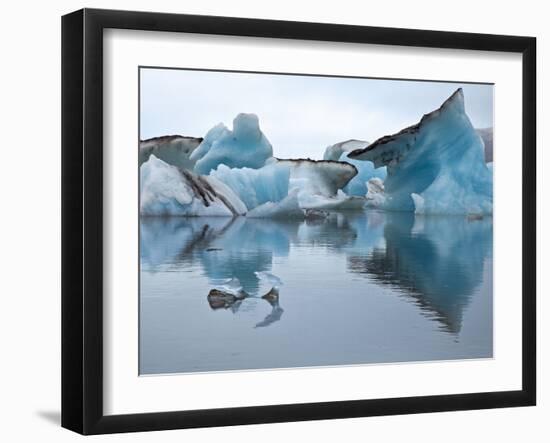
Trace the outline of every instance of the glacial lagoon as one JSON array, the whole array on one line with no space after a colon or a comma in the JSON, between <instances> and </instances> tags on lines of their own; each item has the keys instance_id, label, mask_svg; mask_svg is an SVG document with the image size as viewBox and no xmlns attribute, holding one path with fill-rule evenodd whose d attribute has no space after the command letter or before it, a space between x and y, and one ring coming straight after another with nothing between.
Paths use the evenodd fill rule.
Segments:
<instances>
[{"instance_id":1,"label":"glacial lagoon","mask_svg":"<svg viewBox=\"0 0 550 443\"><path fill-rule=\"evenodd\" d=\"M244 217L141 217L140 224L140 319L139 367L141 375L257 369L265 369L484 358L491 358L493 353L492 243L493 239L493 217L421 216L410 213L367 211L332 212L327 218L308 220L253 219ZM246 298L214 304L207 296L212 289L226 285L239 281ZM272 289L272 282L262 275L269 275L280 280L278 298L261 298Z\"/></svg>"}]
</instances>

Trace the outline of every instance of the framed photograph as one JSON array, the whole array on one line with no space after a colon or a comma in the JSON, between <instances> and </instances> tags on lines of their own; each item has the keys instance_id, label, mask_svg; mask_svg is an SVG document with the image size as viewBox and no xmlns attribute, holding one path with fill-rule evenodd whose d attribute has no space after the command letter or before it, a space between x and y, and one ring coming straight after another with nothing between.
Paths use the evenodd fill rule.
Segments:
<instances>
[{"instance_id":1,"label":"framed photograph","mask_svg":"<svg viewBox=\"0 0 550 443\"><path fill-rule=\"evenodd\" d=\"M62 17L62 285L62 426L83 434L93 434L536 405L536 187L535 183L536 81L536 42L534 38L235 18L84 9Z\"/></svg>"}]
</instances>

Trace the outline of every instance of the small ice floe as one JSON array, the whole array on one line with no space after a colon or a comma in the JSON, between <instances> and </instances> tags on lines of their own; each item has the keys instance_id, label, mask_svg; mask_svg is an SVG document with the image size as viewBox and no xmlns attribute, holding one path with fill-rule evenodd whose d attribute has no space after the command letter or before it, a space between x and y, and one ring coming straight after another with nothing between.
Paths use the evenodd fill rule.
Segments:
<instances>
[{"instance_id":1,"label":"small ice floe","mask_svg":"<svg viewBox=\"0 0 550 443\"><path fill-rule=\"evenodd\" d=\"M231 309L235 314L245 299L258 299L258 297L253 297L241 289L236 291L236 286L234 281L239 281L234 278L230 280L229 286L233 286L230 291L218 289L211 289L207 296L207 298L210 308L214 310L225 309ZM275 322L279 321L284 311L279 305L279 289L273 285L269 291L259 298L267 301L272 308L271 312L260 322L255 325L255 328L266 327ZM266 281L268 280L282 286L282 281L277 277L272 274L265 272L258 272L260 278Z\"/></svg>"},{"instance_id":2,"label":"small ice floe","mask_svg":"<svg viewBox=\"0 0 550 443\"><path fill-rule=\"evenodd\" d=\"M212 309L228 308L243 300L250 296L243 289L241 283L238 278L233 277L222 282L209 292L207 299L209 304Z\"/></svg>"},{"instance_id":3,"label":"small ice floe","mask_svg":"<svg viewBox=\"0 0 550 443\"><path fill-rule=\"evenodd\" d=\"M208 302L211 308L215 310L220 308L226 309L232 307L234 304L243 300L249 296L243 291L235 294L217 289L211 289L207 297Z\"/></svg>"}]
</instances>

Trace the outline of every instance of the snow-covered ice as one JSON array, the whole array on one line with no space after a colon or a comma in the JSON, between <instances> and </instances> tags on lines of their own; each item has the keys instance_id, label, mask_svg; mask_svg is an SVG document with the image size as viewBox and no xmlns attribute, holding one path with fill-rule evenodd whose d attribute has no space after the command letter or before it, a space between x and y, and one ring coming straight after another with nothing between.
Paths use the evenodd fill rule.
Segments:
<instances>
[{"instance_id":1,"label":"snow-covered ice","mask_svg":"<svg viewBox=\"0 0 550 443\"><path fill-rule=\"evenodd\" d=\"M215 178L195 175L191 172L168 164L152 155L140 168L140 215L146 215L165 216L169 215L184 216L232 216L245 214L247 208L237 195L227 186Z\"/></svg>"},{"instance_id":2,"label":"snow-covered ice","mask_svg":"<svg viewBox=\"0 0 550 443\"><path fill-rule=\"evenodd\" d=\"M484 145L465 112L463 90L459 88L440 108L422 117L420 122L393 135L382 137L367 147L349 152L348 157L352 159L372 161L376 167L387 166L387 177L384 183L385 196L381 208L393 210L414 211L418 213L445 214L491 214L493 207L493 196L492 175L485 163Z\"/></svg>"},{"instance_id":3,"label":"snow-covered ice","mask_svg":"<svg viewBox=\"0 0 550 443\"><path fill-rule=\"evenodd\" d=\"M139 150L139 164L140 166L148 160L152 154L156 157L171 165L187 169L192 169L195 163L191 158L195 150L201 143L204 139L177 135L171 135L169 136L162 136L140 141Z\"/></svg>"},{"instance_id":4,"label":"snow-covered ice","mask_svg":"<svg viewBox=\"0 0 550 443\"><path fill-rule=\"evenodd\" d=\"M341 190L357 175L357 168L351 164L337 161L327 160L295 159L278 160L277 164L289 165L290 169L290 190L296 190L299 206L303 209L334 210L341 209L355 209L362 208L365 202L364 198L350 197Z\"/></svg>"},{"instance_id":5,"label":"snow-covered ice","mask_svg":"<svg viewBox=\"0 0 550 443\"><path fill-rule=\"evenodd\" d=\"M277 164L288 165L290 168L290 172L291 186L300 187L301 190L306 190L313 194L319 194L329 196L333 196L349 182L357 173L357 169L353 165L345 163L334 161L303 159L285 159L277 161Z\"/></svg>"}]
</instances>

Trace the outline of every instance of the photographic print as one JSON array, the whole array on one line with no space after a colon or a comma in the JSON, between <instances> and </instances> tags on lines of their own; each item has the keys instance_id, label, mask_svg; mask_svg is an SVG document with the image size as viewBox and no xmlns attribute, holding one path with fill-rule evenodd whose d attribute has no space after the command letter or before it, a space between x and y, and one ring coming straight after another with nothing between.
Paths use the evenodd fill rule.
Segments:
<instances>
[{"instance_id":1,"label":"photographic print","mask_svg":"<svg viewBox=\"0 0 550 443\"><path fill-rule=\"evenodd\" d=\"M316 367L493 358L493 84L202 70L159 67L139 68L139 259L139 373L145 375Z\"/></svg>"}]
</instances>

